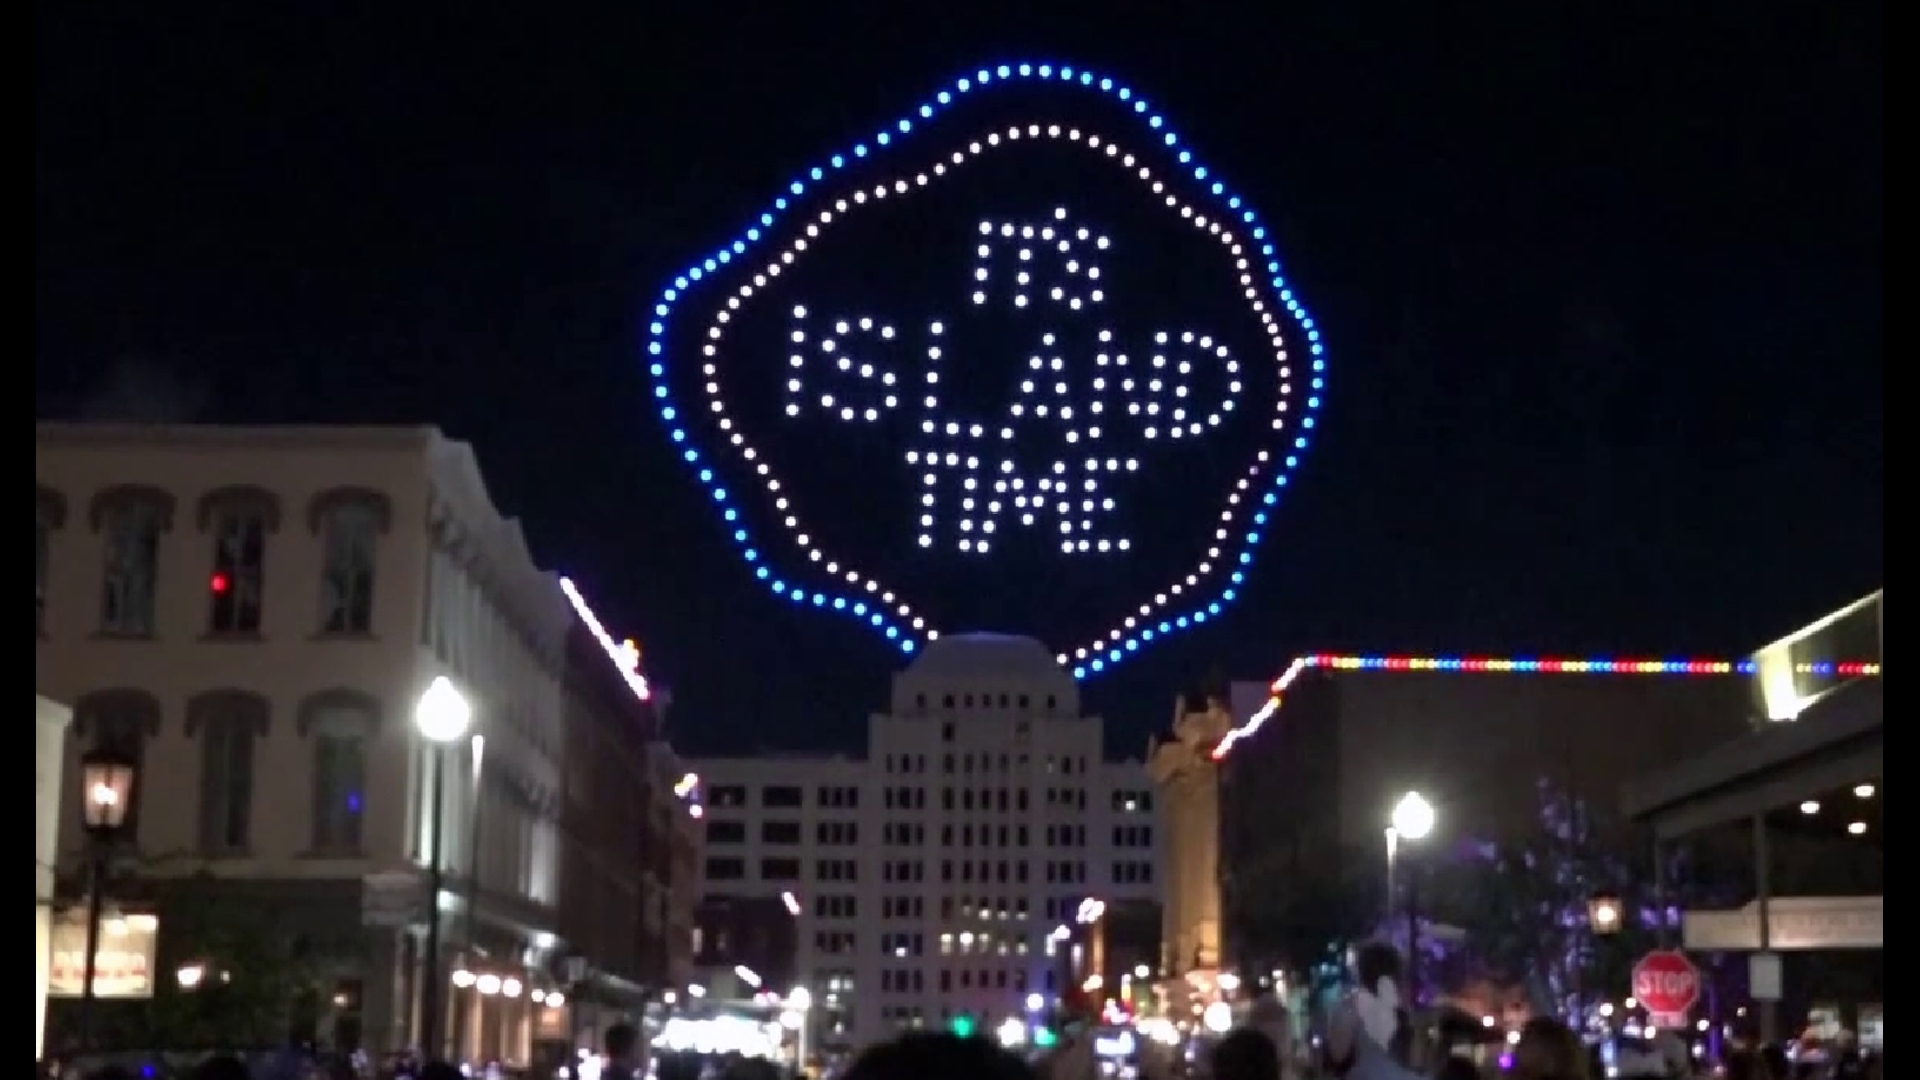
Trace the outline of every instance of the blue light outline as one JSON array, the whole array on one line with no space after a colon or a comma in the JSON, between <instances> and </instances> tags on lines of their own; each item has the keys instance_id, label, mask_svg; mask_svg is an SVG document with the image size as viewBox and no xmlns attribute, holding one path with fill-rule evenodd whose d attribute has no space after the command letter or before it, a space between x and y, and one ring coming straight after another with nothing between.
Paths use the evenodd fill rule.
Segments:
<instances>
[{"instance_id":1,"label":"blue light outline","mask_svg":"<svg viewBox=\"0 0 1920 1080\"><path fill-rule=\"evenodd\" d=\"M674 307L695 285L766 239L797 198L835 174L913 134L919 121L930 120L974 92L1027 80L1087 89L1129 104L1131 112L1200 184L1201 194L1238 219L1258 246L1273 297L1301 331L1311 353L1306 407L1291 443L1271 451L1279 460L1232 561L1227 583L1210 599L1181 614L1138 629L1084 661L1074 662L1070 673L1079 681L1110 670L1151 642L1216 618L1237 598L1268 524L1268 516L1308 449L1325 390L1325 352L1315 321L1287 283L1276 251L1257 214L1195 158L1147 100L1119 81L1073 65L1019 63L990 66L956 79L872 137L873 147L862 141L851 148L852 159L838 152L788 184L781 195L730 243L693 262L663 289L654 303L648 325L646 350L654 400L674 444L721 512L742 557L777 597L861 618L907 655L918 651L922 638L864 599L796 587L772 569L744 526L727 490L684 425L668 385L665 338Z\"/></svg>"}]
</instances>

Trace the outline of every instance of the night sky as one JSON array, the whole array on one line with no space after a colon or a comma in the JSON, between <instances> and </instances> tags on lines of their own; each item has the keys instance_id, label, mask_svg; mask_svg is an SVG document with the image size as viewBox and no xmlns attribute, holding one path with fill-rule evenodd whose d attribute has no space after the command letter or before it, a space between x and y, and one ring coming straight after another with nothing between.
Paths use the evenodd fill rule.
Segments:
<instances>
[{"instance_id":1,"label":"night sky","mask_svg":"<svg viewBox=\"0 0 1920 1080\"><path fill-rule=\"evenodd\" d=\"M1279 509L1240 604L1089 687L1127 749L1167 716L1174 691L1213 671L1266 678L1299 651L1738 654L1879 585L1882 577L1882 49L1879 5L1688 5L1693 15L1615 5L1576 19L1549 5L1490 4L1441 19L1422 6L1306 5L1294 16L1126 16L1115 4L1022 18L984 2L915 22L916 5L728 5L655 2L594 9L475 4L397 17L338 13L339 5L36 5L36 411L43 417L150 415L227 422L429 422L475 444L497 502L524 519L539 559L578 580L612 625L641 639L652 674L673 687L675 741L694 751L852 747L899 656L865 628L776 600L752 579L652 409L642 352L652 299L675 272L739 232L787 181L982 63L1068 61L1125 78L1156 103L1187 142L1260 210L1329 347L1329 389L1318 442ZM1072 618L1044 600L1042 560L1016 557L921 584L977 626L1060 635ZM892 529L912 483L904 471L830 506L837 529L874 532L872 559L913 569ZM1115 568L1115 581L1169 577L1177 561L1156 552ZM1140 501L1184 517L1177 479ZM889 278L896 255L874 248L865 272Z\"/></svg>"}]
</instances>

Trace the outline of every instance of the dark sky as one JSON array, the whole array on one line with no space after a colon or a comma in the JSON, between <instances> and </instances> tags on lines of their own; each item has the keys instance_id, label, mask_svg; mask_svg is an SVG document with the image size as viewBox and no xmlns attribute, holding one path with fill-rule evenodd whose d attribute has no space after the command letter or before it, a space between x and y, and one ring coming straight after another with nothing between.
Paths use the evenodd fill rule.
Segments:
<instances>
[{"instance_id":1,"label":"dark sky","mask_svg":"<svg viewBox=\"0 0 1920 1080\"><path fill-rule=\"evenodd\" d=\"M1880 7L1866 4L1606 5L1577 18L1547 5L1304 5L1290 18L1253 3L1130 17L1123 6L959 4L930 21L907 13L936 5L655 3L560 5L322 5L36 4L36 407L41 415L73 414L118 371L171 373L207 420L433 422L476 444L497 501L525 519L540 559L580 580L613 624L642 638L653 673L675 687L677 739L696 750L852 744L897 657L864 629L778 603L751 580L651 411L640 348L651 298L691 258L730 238L791 177L982 62L1067 60L1127 77L1261 210L1329 342L1332 387L1320 442L1279 513L1243 600L1228 617L1093 685L1091 697L1128 747L1165 716L1174 691L1211 669L1264 678L1302 649L1503 653L1738 653L1879 584L1882 575L1882 92ZM1008 628L1044 623L1050 612L1009 603Z\"/></svg>"}]
</instances>

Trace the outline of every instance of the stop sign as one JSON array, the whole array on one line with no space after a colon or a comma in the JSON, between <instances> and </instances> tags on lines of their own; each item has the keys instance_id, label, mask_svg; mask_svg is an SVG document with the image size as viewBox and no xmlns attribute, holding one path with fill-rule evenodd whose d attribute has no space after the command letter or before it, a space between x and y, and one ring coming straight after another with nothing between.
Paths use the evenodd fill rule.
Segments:
<instances>
[{"instance_id":1,"label":"stop sign","mask_svg":"<svg viewBox=\"0 0 1920 1080\"><path fill-rule=\"evenodd\" d=\"M1680 951L1658 950L1649 953L1636 964L1632 973L1633 994L1648 1012L1670 1016L1686 1014L1699 999L1699 977L1697 969Z\"/></svg>"}]
</instances>

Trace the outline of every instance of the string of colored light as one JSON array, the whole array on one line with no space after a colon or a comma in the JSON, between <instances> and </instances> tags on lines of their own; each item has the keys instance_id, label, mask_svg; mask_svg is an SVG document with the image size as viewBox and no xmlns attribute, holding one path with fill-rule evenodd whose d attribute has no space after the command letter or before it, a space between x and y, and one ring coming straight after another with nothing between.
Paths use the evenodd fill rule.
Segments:
<instances>
[{"instance_id":1,"label":"string of colored light","mask_svg":"<svg viewBox=\"0 0 1920 1080\"><path fill-rule=\"evenodd\" d=\"M1270 685L1270 698L1249 719L1228 733L1211 754L1216 760L1224 758L1235 744L1252 736L1279 710L1290 687L1306 672L1317 669L1341 671L1603 675L1753 676L1759 670L1756 660L1590 658L1522 658L1371 656L1309 654L1296 658ZM1842 678L1880 676L1883 667L1878 662L1850 661L1801 663L1794 666L1795 674Z\"/></svg>"},{"instance_id":2,"label":"string of colored light","mask_svg":"<svg viewBox=\"0 0 1920 1080\"><path fill-rule=\"evenodd\" d=\"M639 670L640 652L631 642L616 642L586 602L578 589L570 579L562 577L559 586L572 605L578 618L589 630L606 653L627 685L639 700L648 701L651 697L649 682Z\"/></svg>"},{"instance_id":3,"label":"string of colored light","mask_svg":"<svg viewBox=\"0 0 1920 1080\"><path fill-rule=\"evenodd\" d=\"M1129 87L1081 68L1043 64L1007 64L958 79L898 122L798 179L733 242L691 266L662 291L648 328L649 367L657 406L674 443L722 513L743 558L776 595L859 618L908 653L937 635L896 595L809 545L795 520L787 528L811 562L828 573L832 590L801 587L776 573L741 522L733 493L724 486L687 429L667 380L666 334L674 307L691 290L769 239L771 229L825 179L905 140L921 124L975 92L1024 80L1088 89L1124 103L1175 161L1172 174L1190 174L1216 209L1211 217L1166 192L1164 182L1107 143L1071 130L1066 137L1104 150L1106 155L1136 170L1169 205L1227 243L1234 235L1223 227L1244 228L1245 250L1229 242L1246 293L1278 340L1273 313L1283 311L1298 326L1310 355L1308 412L1284 452L1284 467L1253 471L1263 482L1262 489L1233 492L1218 543L1236 540L1237 550L1216 550L1191 573L1074 657L1076 679L1105 670L1159 637L1209 620L1236 597L1279 492L1304 451L1324 386L1324 352L1318 329L1283 276L1275 250L1253 211L1195 159L1157 113ZM796 237L781 253L749 272L751 288L763 287L792 264L805 239ZM1230 571L1210 600L1189 595L1217 566ZM1057 124L1009 129L1007 142L1022 136L1060 138ZM1248 526L1231 521L1236 509L1257 496L1261 503ZM710 412L717 399L716 368L710 361L704 366ZM872 189L874 199L910 190L907 179ZM737 449L745 445L728 417L716 421ZM708 330L706 357L713 357L714 328L726 319L722 310ZM761 477L771 476L766 462L743 452ZM982 149L971 144L951 157L956 164ZM1184 614L1159 610L1175 602L1193 605ZM736 310L743 295L736 291L724 304ZM927 183L925 174L914 174L912 188ZM849 596L839 592L850 584L862 590Z\"/></svg>"}]
</instances>

